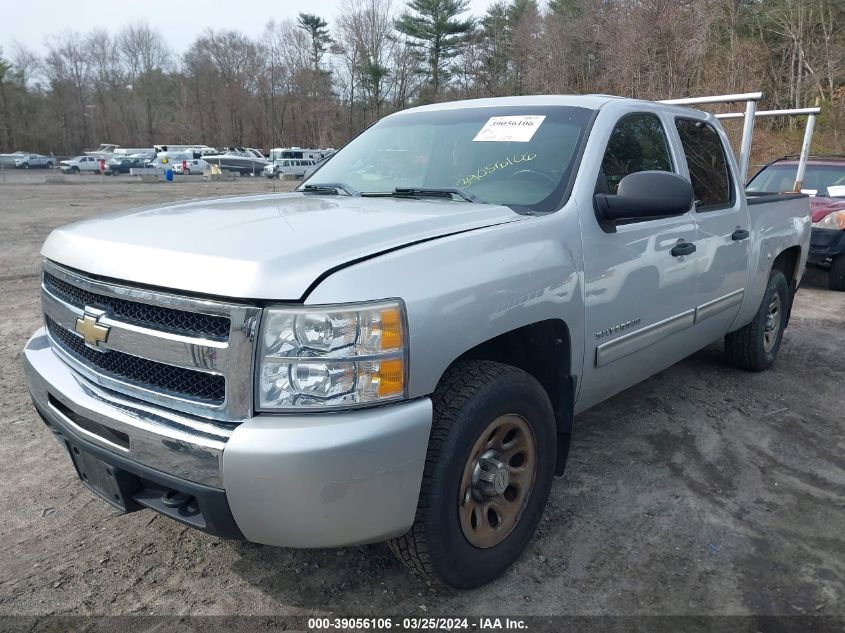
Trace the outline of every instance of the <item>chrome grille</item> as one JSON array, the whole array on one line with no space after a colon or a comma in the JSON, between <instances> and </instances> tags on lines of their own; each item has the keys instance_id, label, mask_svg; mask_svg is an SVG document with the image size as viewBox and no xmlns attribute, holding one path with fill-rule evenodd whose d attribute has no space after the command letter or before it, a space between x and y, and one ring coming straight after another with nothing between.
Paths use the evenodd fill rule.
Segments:
<instances>
[{"instance_id":1,"label":"chrome grille","mask_svg":"<svg viewBox=\"0 0 845 633\"><path fill-rule=\"evenodd\" d=\"M227 338L231 324L228 318L214 315L195 313L142 303L96 294L75 286L45 271L43 281L46 290L63 301L83 309L87 306L101 308L130 322L161 330L222 339Z\"/></svg>"},{"instance_id":2,"label":"chrome grille","mask_svg":"<svg viewBox=\"0 0 845 633\"><path fill-rule=\"evenodd\" d=\"M42 304L45 321L53 350L84 378L101 387L171 409L220 421L237 422L252 415L253 338L261 310L255 306L201 299L93 279L45 260L42 282ZM106 339L90 346L76 330L78 320L96 315L96 324L109 329Z\"/></svg>"},{"instance_id":3,"label":"chrome grille","mask_svg":"<svg viewBox=\"0 0 845 633\"><path fill-rule=\"evenodd\" d=\"M51 336L63 345L80 360L98 369L115 378L132 382L148 387L152 386L181 397L194 398L216 404L223 404L225 397L225 378L221 375L216 375L168 365L116 351L105 353L87 347L82 338L59 325L48 316L45 316L46 325Z\"/></svg>"}]
</instances>

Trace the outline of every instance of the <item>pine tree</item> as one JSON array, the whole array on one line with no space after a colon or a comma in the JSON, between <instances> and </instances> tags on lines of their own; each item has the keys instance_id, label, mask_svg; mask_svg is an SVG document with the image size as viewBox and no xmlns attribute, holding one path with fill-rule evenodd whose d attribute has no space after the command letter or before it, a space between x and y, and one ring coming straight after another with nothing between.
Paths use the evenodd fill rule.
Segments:
<instances>
[{"instance_id":1,"label":"pine tree","mask_svg":"<svg viewBox=\"0 0 845 633\"><path fill-rule=\"evenodd\" d=\"M468 0L410 0L408 8L396 22L396 30L410 38L411 44L423 50L431 94L430 99L436 99L443 85L448 82L451 74L446 63L457 55L461 45L475 25L472 19L461 20L456 18L468 10Z\"/></svg>"},{"instance_id":2,"label":"pine tree","mask_svg":"<svg viewBox=\"0 0 845 633\"><path fill-rule=\"evenodd\" d=\"M326 52L328 45L332 43L332 39L329 34L328 23L317 15L304 13L299 13L297 24L298 27L306 31L311 39L311 54L315 73L320 71L319 65L323 55Z\"/></svg>"}]
</instances>

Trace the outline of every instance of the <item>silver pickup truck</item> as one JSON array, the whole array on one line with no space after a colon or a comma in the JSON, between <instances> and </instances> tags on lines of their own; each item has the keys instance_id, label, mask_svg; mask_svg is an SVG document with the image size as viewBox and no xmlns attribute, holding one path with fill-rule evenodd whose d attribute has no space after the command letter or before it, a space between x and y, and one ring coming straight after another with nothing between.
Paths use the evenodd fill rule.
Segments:
<instances>
[{"instance_id":1,"label":"silver pickup truck","mask_svg":"<svg viewBox=\"0 0 845 633\"><path fill-rule=\"evenodd\" d=\"M43 246L43 325L25 346L26 372L34 405L90 490L123 511L149 508L212 534L277 546L314 548L387 541L400 560L431 579L462 589L496 579L523 550L540 520L555 475L564 474L575 415L723 337L729 365L760 371L774 363L807 256L810 228L808 199L798 194L747 198L724 132L713 116L690 108L607 96L544 96L467 101L419 107L388 116L349 143L292 193L187 202L104 216L55 230Z\"/></svg>"}]
</instances>

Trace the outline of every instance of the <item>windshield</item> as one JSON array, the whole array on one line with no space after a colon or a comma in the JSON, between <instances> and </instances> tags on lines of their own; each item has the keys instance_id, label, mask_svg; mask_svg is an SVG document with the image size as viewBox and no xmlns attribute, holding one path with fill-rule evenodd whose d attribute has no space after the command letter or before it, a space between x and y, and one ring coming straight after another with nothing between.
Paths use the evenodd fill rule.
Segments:
<instances>
[{"instance_id":1,"label":"windshield","mask_svg":"<svg viewBox=\"0 0 845 633\"><path fill-rule=\"evenodd\" d=\"M845 162L840 165L807 164L801 192L824 197L845 197ZM747 187L747 191L774 193L792 191L794 186L797 173L797 164L789 164L777 163L766 167L754 177Z\"/></svg>"},{"instance_id":2,"label":"windshield","mask_svg":"<svg viewBox=\"0 0 845 633\"><path fill-rule=\"evenodd\" d=\"M361 193L391 193L397 188L429 189L460 188L483 202L541 211L554 211L560 203L569 183L578 149L593 111L577 107L540 107L506 106L491 108L465 108L401 114L386 118L364 132L332 157L309 180L309 184L342 183Z\"/></svg>"}]
</instances>

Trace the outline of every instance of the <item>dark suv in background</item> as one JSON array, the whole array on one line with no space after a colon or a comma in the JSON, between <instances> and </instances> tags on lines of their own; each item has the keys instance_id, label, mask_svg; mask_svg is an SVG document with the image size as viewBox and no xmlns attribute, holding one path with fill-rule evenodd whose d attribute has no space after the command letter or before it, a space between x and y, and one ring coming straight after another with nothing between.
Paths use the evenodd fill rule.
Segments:
<instances>
[{"instance_id":1,"label":"dark suv in background","mask_svg":"<svg viewBox=\"0 0 845 633\"><path fill-rule=\"evenodd\" d=\"M120 158L111 158L106 164L105 174L116 176L122 174L129 174L131 169L136 168L144 168L150 160L143 157L122 157Z\"/></svg>"},{"instance_id":2,"label":"dark suv in background","mask_svg":"<svg viewBox=\"0 0 845 633\"><path fill-rule=\"evenodd\" d=\"M830 269L829 284L831 289L845 291L845 155L818 156L809 157L801 190L810 195L812 230L808 263ZM747 191L756 193L767 192L773 193L791 191L794 186L798 164L798 156L787 156L771 162L762 168L748 184Z\"/></svg>"}]
</instances>

